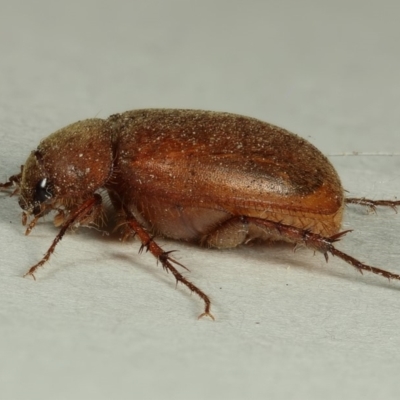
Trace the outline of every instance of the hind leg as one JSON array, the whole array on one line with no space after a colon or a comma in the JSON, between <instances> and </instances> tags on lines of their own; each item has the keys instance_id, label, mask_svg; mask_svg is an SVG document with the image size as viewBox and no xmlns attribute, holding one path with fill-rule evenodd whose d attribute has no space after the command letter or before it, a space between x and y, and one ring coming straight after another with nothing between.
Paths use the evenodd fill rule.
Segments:
<instances>
[{"instance_id":1,"label":"hind leg","mask_svg":"<svg viewBox=\"0 0 400 400\"><path fill-rule=\"evenodd\" d=\"M309 230L303 229L273 221L252 217L237 216L230 219L223 224L205 238L205 243L212 247L223 248L234 247L254 239L270 239L281 240L297 244L302 244L314 250L322 253L327 261L329 253L342 259L342 260L356 268L359 272L368 271L386 278L400 280L400 275L392 273L388 271L365 264L351 256L335 248L334 243L340 240L348 231L340 232L332 236L328 237L313 233Z\"/></svg>"},{"instance_id":2,"label":"hind leg","mask_svg":"<svg viewBox=\"0 0 400 400\"><path fill-rule=\"evenodd\" d=\"M390 207L395 211L397 212L397 207L400 206L400 200L375 200L364 198L345 198L345 203L348 204L352 204L364 206L368 207L371 211L376 212L376 206Z\"/></svg>"}]
</instances>

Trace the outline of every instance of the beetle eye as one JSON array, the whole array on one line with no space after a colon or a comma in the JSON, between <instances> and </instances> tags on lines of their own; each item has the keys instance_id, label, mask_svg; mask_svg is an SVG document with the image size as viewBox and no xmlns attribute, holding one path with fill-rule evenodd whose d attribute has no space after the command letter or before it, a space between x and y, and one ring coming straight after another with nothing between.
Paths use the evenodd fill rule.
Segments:
<instances>
[{"instance_id":1,"label":"beetle eye","mask_svg":"<svg viewBox=\"0 0 400 400\"><path fill-rule=\"evenodd\" d=\"M44 178L37 183L35 189L34 199L35 203L42 203L46 201L51 199L53 196L50 185L49 184L47 178Z\"/></svg>"}]
</instances>

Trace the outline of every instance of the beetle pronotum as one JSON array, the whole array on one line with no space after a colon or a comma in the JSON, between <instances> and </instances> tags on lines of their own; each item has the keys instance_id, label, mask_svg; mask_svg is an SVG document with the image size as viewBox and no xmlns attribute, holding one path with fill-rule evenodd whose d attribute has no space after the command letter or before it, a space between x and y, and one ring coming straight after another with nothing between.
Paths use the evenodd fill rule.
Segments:
<instances>
[{"instance_id":1,"label":"beetle pronotum","mask_svg":"<svg viewBox=\"0 0 400 400\"><path fill-rule=\"evenodd\" d=\"M23 224L27 225L26 234L30 233L38 220L51 211L55 211L54 223L61 228L42 259L25 273L33 277L37 270L47 262L58 243L69 229L96 224L103 211L101 190L107 191L114 209L121 216L124 238L137 235L143 247L151 252L167 271L171 271L177 282L181 282L204 301L204 311L200 316L213 317L210 311L211 303L208 296L179 272L177 267L184 267L162 249L152 237L158 235L178 240L195 242L212 248L230 248L256 240L280 240L305 245L322 253L328 261L328 253L340 258L360 271L366 270L390 279L400 279L400 275L365 264L337 249L334 244L349 231L340 232L344 207L348 203L359 204L374 208L378 206L398 207L399 201L346 198L339 177L328 159L309 142L283 129L252 118L226 113L192 110L144 109L113 115L106 119L90 119L74 123L48 136L29 156L20 173L12 176L0 188L11 189L15 184L23 214Z\"/></svg>"}]
</instances>

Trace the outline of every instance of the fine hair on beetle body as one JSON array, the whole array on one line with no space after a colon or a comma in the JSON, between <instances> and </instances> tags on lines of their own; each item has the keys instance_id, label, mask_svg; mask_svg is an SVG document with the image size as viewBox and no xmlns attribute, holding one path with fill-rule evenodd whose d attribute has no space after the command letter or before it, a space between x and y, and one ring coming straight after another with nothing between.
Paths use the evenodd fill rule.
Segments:
<instances>
[{"instance_id":1,"label":"fine hair on beetle body","mask_svg":"<svg viewBox=\"0 0 400 400\"><path fill-rule=\"evenodd\" d=\"M341 230L344 209L346 204L362 205L372 209L381 206L396 208L400 201L346 198L339 176L327 158L308 141L286 130L256 119L234 114L199 110L157 109L142 109L113 115L106 119L89 119L77 122L57 131L41 141L37 148L30 154L20 172L10 177L0 188L19 194L19 204L22 209L22 220L28 235L40 219L50 212L55 212L54 221L59 231L42 259L25 273L35 278L35 274L48 260L67 231L83 226L96 226L104 211L102 191L106 191L116 214L120 217L120 225L123 239L135 236L141 241L141 250L146 249L181 283L199 296L204 302L204 311L199 317L208 316L213 319L210 298L179 271L184 266L174 259L170 251L164 251L157 243L157 236L195 243L212 248L231 248L254 241L278 240L308 247L323 254L327 262L329 254L336 256L360 271L368 271L386 278L400 280L400 275L368 265L337 249L336 244L348 231Z\"/></svg>"}]
</instances>

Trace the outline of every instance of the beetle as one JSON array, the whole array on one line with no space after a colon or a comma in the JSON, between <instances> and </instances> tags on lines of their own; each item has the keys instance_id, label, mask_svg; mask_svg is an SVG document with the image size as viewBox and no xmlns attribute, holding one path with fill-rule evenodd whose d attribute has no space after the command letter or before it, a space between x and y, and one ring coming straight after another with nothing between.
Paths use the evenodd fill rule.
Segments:
<instances>
[{"instance_id":1,"label":"beetle","mask_svg":"<svg viewBox=\"0 0 400 400\"><path fill-rule=\"evenodd\" d=\"M30 233L40 218L54 210L54 224L61 228L43 258L25 273L35 278L36 271L48 261L58 243L67 231L83 226L96 225L103 212L102 190L107 192L114 210L121 217L124 240L137 235L145 249L151 252L166 270L204 301L204 311L199 317L208 316L214 319L210 311L211 303L208 296L178 271L179 267L186 268L159 246L153 237L160 236L190 242L213 248L231 248L254 241L280 240L306 246L323 254L328 262L328 254L337 256L360 271L366 270L390 279L400 279L400 275L365 264L339 250L333 245L349 231L340 231L345 203L360 204L374 209L378 206L398 207L400 201L345 198L339 176L327 158L308 141L286 130L253 118L229 113L195 110L165 109L143 109L112 115L107 119L88 119L71 124L45 138L29 156L21 171L0 185L2 189L16 188L12 194L18 194L26 234Z\"/></svg>"}]
</instances>

